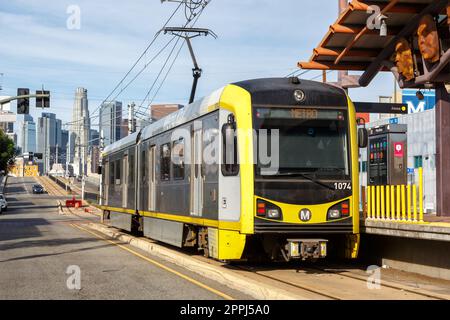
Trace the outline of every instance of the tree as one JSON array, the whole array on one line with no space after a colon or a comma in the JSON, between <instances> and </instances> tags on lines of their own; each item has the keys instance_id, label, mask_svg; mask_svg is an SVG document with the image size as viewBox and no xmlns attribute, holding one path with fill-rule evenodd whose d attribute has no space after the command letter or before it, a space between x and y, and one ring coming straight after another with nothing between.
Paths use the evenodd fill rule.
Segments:
<instances>
[{"instance_id":1,"label":"tree","mask_svg":"<svg viewBox=\"0 0 450 320\"><path fill-rule=\"evenodd\" d=\"M0 131L0 171L4 169L6 173L8 163L15 155L15 149L13 140L11 140L1 129Z\"/></svg>"}]
</instances>

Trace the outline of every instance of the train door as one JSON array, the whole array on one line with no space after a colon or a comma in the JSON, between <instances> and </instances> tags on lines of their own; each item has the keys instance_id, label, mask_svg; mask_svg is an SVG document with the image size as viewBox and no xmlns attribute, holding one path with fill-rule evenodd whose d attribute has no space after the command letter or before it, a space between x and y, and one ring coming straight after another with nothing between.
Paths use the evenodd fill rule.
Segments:
<instances>
[{"instance_id":1,"label":"train door","mask_svg":"<svg viewBox=\"0 0 450 320\"><path fill-rule=\"evenodd\" d=\"M122 196L122 206L123 208L127 208L128 185L129 178L128 177L129 173L128 166L128 155L125 155L123 159L123 173Z\"/></svg>"},{"instance_id":2,"label":"train door","mask_svg":"<svg viewBox=\"0 0 450 320\"><path fill-rule=\"evenodd\" d=\"M152 146L150 149L149 154L149 164L148 168L149 172L149 187L148 192L149 190L148 199L149 211L154 211L156 210L155 205L156 207L156 146Z\"/></svg>"},{"instance_id":3,"label":"train door","mask_svg":"<svg viewBox=\"0 0 450 320\"><path fill-rule=\"evenodd\" d=\"M192 145L191 160L191 214L193 216L202 216L203 206L203 181L201 169L202 165L202 158L203 152L202 148L203 144L202 141L203 135L201 123L199 128L194 128L194 132L192 136L192 140L191 147Z\"/></svg>"}]
</instances>

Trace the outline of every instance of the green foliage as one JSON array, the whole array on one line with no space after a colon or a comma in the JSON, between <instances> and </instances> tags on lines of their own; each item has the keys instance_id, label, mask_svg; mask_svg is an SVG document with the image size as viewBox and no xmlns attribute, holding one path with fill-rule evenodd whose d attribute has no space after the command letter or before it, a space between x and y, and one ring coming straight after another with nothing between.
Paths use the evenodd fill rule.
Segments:
<instances>
[{"instance_id":1,"label":"green foliage","mask_svg":"<svg viewBox=\"0 0 450 320\"><path fill-rule=\"evenodd\" d=\"M14 142L1 130L0 131L0 170L7 170L8 161L14 158L15 154Z\"/></svg>"}]
</instances>

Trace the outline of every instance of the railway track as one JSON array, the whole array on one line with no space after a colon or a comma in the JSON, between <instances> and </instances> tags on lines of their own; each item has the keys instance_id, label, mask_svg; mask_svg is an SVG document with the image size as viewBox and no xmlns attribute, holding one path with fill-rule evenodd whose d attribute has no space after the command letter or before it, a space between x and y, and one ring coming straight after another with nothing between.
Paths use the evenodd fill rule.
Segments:
<instances>
[{"instance_id":1,"label":"railway track","mask_svg":"<svg viewBox=\"0 0 450 320\"><path fill-rule=\"evenodd\" d=\"M408 288L407 286L387 283L381 279L380 282L381 286L415 294L416 294L433 299L440 300L449 300L450 296L446 297L445 296L422 291L419 289ZM360 273L352 272L347 270L341 271L343 270L337 270L334 268L325 268L316 266L314 267L309 267L309 269L339 275L339 276L357 280L367 283L367 275L365 276Z\"/></svg>"},{"instance_id":2,"label":"railway track","mask_svg":"<svg viewBox=\"0 0 450 320\"><path fill-rule=\"evenodd\" d=\"M58 188L52 183L51 182L48 177L44 177L40 176L41 177L36 177L36 180L44 187L45 191L54 196L68 196L68 194L64 192L61 188L58 187Z\"/></svg>"},{"instance_id":3,"label":"railway track","mask_svg":"<svg viewBox=\"0 0 450 320\"><path fill-rule=\"evenodd\" d=\"M342 298L314 288L309 286L296 284L280 279L275 276L268 275L261 272L255 270L250 267L242 266L234 266L237 268L244 271L251 272L260 276L264 278L272 280L280 283L286 285L302 290L312 293L319 296L319 300L321 298L335 300L343 300Z\"/></svg>"},{"instance_id":4,"label":"railway track","mask_svg":"<svg viewBox=\"0 0 450 320\"><path fill-rule=\"evenodd\" d=\"M381 281L380 289L369 289L367 286L367 276L351 272L311 266L294 268L290 267L255 267L247 265L233 265L237 269L245 272L249 272L262 278L277 282L288 287L305 291L316 295L318 299L344 300L355 299L362 299L366 300L377 299L410 299L419 300L423 299L442 300L448 300L450 297L418 289L408 288L407 286L388 283Z\"/></svg>"}]
</instances>

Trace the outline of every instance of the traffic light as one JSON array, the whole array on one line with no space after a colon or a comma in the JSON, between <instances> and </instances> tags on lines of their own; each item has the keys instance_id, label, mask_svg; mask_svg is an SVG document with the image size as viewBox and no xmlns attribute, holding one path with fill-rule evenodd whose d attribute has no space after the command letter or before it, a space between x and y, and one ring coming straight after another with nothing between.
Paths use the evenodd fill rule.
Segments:
<instances>
[{"instance_id":1,"label":"traffic light","mask_svg":"<svg viewBox=\"0 0 450 320\"><path fill-rule=\"evenodd\" d=\"M17 114L29 114L29 98L21 98L17 100ZM19 88L17 91L17 95L20 96L22 96L29 95L30 92L28 88Z\"/></svg>"},{"instance_id":2,"label":"traffic light","mask_svg":"<svg viewBox=\"0 0 450 320\"><path fill-rule=\"evenodd\" d=\"M43 98L39 97L37 97L36 100L36 108L50 108L50 98L48 97ZM50 95L50 91L49 91L39 90L41 91L36 91L36 95Z\"/></svg>"}]
</instances>

